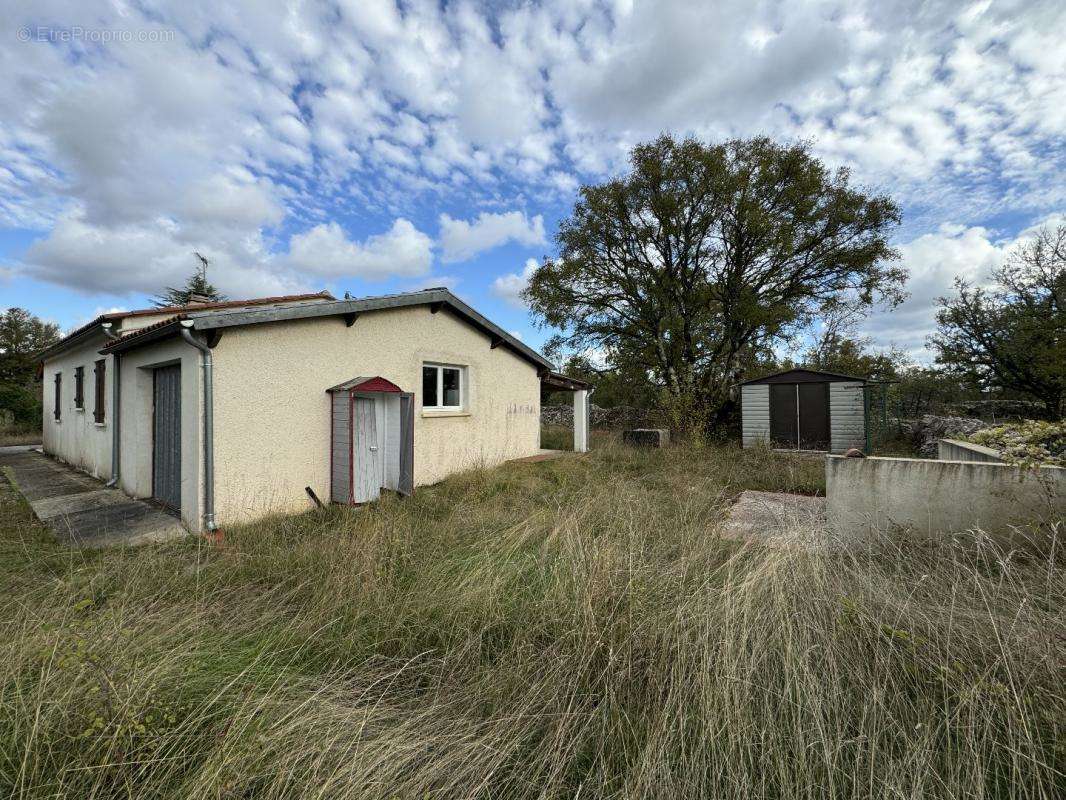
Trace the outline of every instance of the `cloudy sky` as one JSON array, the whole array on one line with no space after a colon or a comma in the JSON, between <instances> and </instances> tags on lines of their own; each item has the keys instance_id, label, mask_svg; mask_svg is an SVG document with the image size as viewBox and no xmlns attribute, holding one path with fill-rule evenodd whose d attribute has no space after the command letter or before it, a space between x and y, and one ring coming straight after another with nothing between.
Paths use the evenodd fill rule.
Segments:
<instances>
[{"instance_id":1,"label":"cloudy sky","mask_svg":"<svg viewBox=\"0 0 1066 800\"><path fill-rule=\"evenodd\" d=\"M827 163L851 165L857 181L896 196L906 217L896 241L912 276L906 306L871 318L864 328L881 345L897 344L919 354L932 320L932 298L947 291L955 274L980 279L1019 238L1066 210L1066 3L1054 2L905 3L640 0L478 3L371 0L279 2L61 2L17 0L7 5L0 27L0 306L20 305L69 327L107 309L136 307L165 285L179 283L194 267L193 249L212 259L211 280L233 298L324 288L361 295L445 284L535 347L545 340L516 298L535 259L552 252L553 230L572 204L578 186L624 170L628 147L665 131L716 139L762 132L786 140L809 139Z\"/></svg>"}]
</instances>

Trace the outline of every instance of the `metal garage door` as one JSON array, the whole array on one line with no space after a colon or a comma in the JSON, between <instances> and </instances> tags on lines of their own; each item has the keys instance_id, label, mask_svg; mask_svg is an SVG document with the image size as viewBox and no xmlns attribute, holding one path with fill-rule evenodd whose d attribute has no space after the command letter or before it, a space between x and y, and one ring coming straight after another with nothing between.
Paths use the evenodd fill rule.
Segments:
<instances>
[{"instance_id":1,"label":"metal garage door","mask_svg":"<svg viewBox=\"0 0 1066 800\"><path fill-rule=\"evenodd\" d=\"M770 384L770 425L771 441L774 447L795 448L797 443L798 423L797 384Z\"/></svg>"},{"instance_id":2,"label":"metal garage door","mask_svg":"<svg viewBox=\"0 0 1066 800\"><path fill-rule=\"evenodd\" d=\"M827 383L814 382L810 383L776 383L770 385L770 430L772 444L777 447L822 450L828 449L830 440L829 393Z\"/></svg>"},{"instance_id":3,"label":"metal garage door","mask_svg":"<svg viewBox=\"0 0 1066 800\"><path fill-rule=\"evenodd\" d=\"M828 383L798 383L799 421L799 445L800 449L819 450L827 450L830 442L829 407Z\"/></svg>"},{"instance_id":4,"label":"metal garage door","mask_svg":"<svg viewBox=\"0 0 1066 800\"><path fill-rule=\"evenodd\" d=\"M181 371L180 364L154 369L153 409L153 498L172 510L181 511Z\"/></svg>"}]
</instances>

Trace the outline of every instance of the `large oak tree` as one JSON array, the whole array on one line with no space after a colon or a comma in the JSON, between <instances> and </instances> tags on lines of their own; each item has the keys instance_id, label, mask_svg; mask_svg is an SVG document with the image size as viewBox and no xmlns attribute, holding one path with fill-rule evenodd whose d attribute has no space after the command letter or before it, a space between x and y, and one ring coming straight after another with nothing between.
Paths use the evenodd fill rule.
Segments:
<instances>
[{"instance_id":1,"label":"large oak tree","mask_svg":"<svg viewBox=\"0 0 1066 800\"><path fill-rule=\"evenodd\" d=\"M538 321L564 331L552 339L554 349L605 349L611 362L640 365L675 398L695 400L720 419L730 412L732 390L751 354L807 325L821 310L847 302L865 308L878 301L899 302L906 273L892 263L896 257L887 235L899 222L900 212L890 198L853 187L847 169L830 170L803 144L782 145L764 137L713 144L665 136L632 150L630 173L600 185L582 187L579 201L557 231L558 257L546 259L532 277L525 296Z\"/></svg>"}]
</instances>

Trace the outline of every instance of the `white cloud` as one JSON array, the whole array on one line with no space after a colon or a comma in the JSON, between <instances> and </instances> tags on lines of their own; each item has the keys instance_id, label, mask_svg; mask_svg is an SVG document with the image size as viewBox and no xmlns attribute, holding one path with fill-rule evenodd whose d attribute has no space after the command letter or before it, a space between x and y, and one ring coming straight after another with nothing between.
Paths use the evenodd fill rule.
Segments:
<instances>
[{"instance_id":1,"label":"white cloud","mask_svg":"<svg viewBox=\"0 0 1066 800\"><path fill-rule=\"evenodd\" d=\"M432 240L406 219L398 218L387 232L370 236L363 242L351 242L342 228L335 222L318 225L304 233L295 235L290 240L287 264L298 271L334 278L341 277L357 277L374 280L397 276L414 277L427 274L432 260Z\"/></svg>"},{"instance_id":2,"label":"white cloud","mask_svg":"<svg viewBox=\"0 0 1066 800\"><path fill-rule=\"evenodd\" d=\"M42 237L16 269L54 283L88 291L152 291L186 273L190 249L210 250L231 295L301 286L321 277L430 276L432 248L417 226L431 225L445 199L456 217L439 216L442 259L457 262L509 242L535 248L547 244L542 216L568 204L577 187L623 169L630 146L665 130L710 139L766 133L784 140L808 139L828 163L851 166L858 181L887 191L904 205L908 256L918 267L910 287L915 299L879 325L918 342L930 318L928 300L988 247L1002 249L999 234L979 228L991 218L1036 219L1066 205L1062 141L1066 134L1066 5L1052 1L931 5L917 0L767 3L629 0L608 3L562 0L513 4L306 1L275 15L256 0L228 3L102 4L87 19L83 4L54 0L46 17L105 29L168 31L168 42L0 42L0 107L19 110L0 119L0 225ZM9 30L42 24L40 3L16 2L5 17ZM332 219L397 219L390 231L343 231ZM492 289L514 298L516 281L497 280ZM478 216L455 209L526 208ZM300 231L287 249L281 228ZM965 225L960 233L938 227L947 220Z\"/></svg>"},{"instance_id":3,"label":"white cloud","mask_svg":"<svg viewBox=\"0 0 1066 800\"><path fill-rule=\"evenodd\" d=\"M925 350L925 336L935 330L936 298L954 295L954 279L961 278L972 284L981 285L989 281L992 270L1003 263L1009 253L1021 243L1033 236L1041 225L1056 225L1064 218L1060 215L1051 215L1013 237L996 237L993 232L982 227L945 224L936 232L923 235L900 246L902 264L911 272L907 287L910 297L896 309L874 315L862 326L864 334L872 336L876 344L883 346L894 345L902 347L920 360L929 360L930 356Z\"/></svg>"},{"instance_id":4,"label":"white cloud","mask_svg":"<svg viewBox=\"0 0 1066 800\"><path fill-rule=\"evenodd\" d=\"M49 236L32 244L26 253L23 270L35 278L88 293L125 294L133 292L155 294L167 286L182 284L197 265L192 252L197 249L211 261L209 280L225 293L234 297L281 294L307 287L299 278L271 270L268 255L258 240L215 238L205 240L194 238L171 220L159 219L148 225L97 226L78 214L72 214L58 220Z\"/></svg>"},{"instance_id":5,"label":"white cloud","mask_svg":"<svg viewBox=\"0 0 1066 800\"><path fill-rule=\"evenodd\" d=\"M481 212L473 222L454 219L447 214L441 214L439 219L442 259L446 262L465 261L481 253L510 242L514 242L526 246L544 245L546 241L543 218L540 214L530 219L521 211L498 213Z\"/></svg>"},{"instance_id":6,"label":"white cloud","mask_svg":"<svg viewBox=\"0 0 1066 800\"><path fill-rule=\"evenodd\" d=\"M512 305L519 307L526 307L521 295L527 287L531 278L540 265L537 259L531 258L526 261L522 273L510 273L499 276L493 281L492 290L494 294Z\"/></svg>"}]
</instances>

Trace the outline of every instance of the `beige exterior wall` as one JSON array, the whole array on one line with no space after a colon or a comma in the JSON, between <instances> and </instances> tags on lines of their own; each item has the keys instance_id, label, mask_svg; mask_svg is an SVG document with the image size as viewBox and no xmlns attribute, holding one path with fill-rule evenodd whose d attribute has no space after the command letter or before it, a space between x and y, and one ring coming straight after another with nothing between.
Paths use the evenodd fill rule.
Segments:
<instances>
[{"instance_id":1,"label":"beige exterior wall","mask_svg":"<svg viewBox=\"0 0 1066 800\"><path fill-rule=\"evenodd\" d=\"M444 309L434 315L426 306L363 313L350 328L336 317L257 325L225 330L215 350L215 508L220 526L249 520L267 513L301 511L310 507L304 487L309 486L326 502L330 496L330 406L326 389L356 376L382 376L415 395L414 456L415 485L426 485L465 469L535 454L539 447L539 380L535 366L504 347L490 348L490 339ZM464 412L435 415L421 408L421 368L424 361L466 366L467 394Z\"/></svg>"},{"instance_id":2,"label":"beige exterior wall","mask_svg":"<svg viewBox=\"0 0 1066 800\"><path fill-rule=\"evenodd\" d=\"M105 421L101 424L95 423L93 411L95 403L95 362L102 357L98 352L107 341L101 332L99 336L46 362L43 369L43 422L42 439L44 452L104 480L111 478L111 445L113 357L106 357L105 396ZM75 369L80 366L84 369L84 404L81 410L75 409ZM61 416L59 422L54 419L54 377L57 372L62 374L61 397Z\"/></svg>"}]
</instances>

